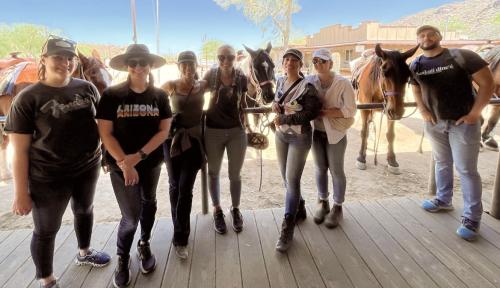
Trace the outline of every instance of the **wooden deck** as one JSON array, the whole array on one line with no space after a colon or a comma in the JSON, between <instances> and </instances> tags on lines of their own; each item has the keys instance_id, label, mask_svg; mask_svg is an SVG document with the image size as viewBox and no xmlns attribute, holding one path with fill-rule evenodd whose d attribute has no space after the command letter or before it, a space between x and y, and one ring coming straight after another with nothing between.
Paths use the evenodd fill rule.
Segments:
<instances>
[{"instance_id":1,"label":"wooden deck","mask_svg":"<svg viewBox=\"0 0 500 288\"><path fill-rule=\"evenodd\" d=\"M469 243L454 235L459 222L462 207L460 198L456 197L453 212L433 214L422 211L417 199L401 198L376 201L347 203L344 207L344 218L339 228L332 230L315 224L310 217L296 229L293 246L287 254L276 253L274 249L283 213L281 209L244 211L245 229L238 235L231 230L225 235L218 235L213 231L211 215L196 215L191 218L192 230L189 249L190 257L186 260L181 260L176 257L171 244L172 226L170 218L160 218L155 225L152 246L158 261L155 273L145 276L138 272L137 257L132 260L133 281L130 287L360 287L421 287L425 288L436 287L500 287L500 222L484 213L481 230L481 237L475 242ZM73 264L76 242L74 230L69 225L60 229L56 242L54 269L62 287L112 287L111 281L116 260L104 268L79 267ZM38 287L33 278L34 269L29 250L31 231L27 230L0 231L0 287ZM116 249L117 223L95 225L92 243L93 247L104 250L113 255Z\"/></svg>"}]
</instances>

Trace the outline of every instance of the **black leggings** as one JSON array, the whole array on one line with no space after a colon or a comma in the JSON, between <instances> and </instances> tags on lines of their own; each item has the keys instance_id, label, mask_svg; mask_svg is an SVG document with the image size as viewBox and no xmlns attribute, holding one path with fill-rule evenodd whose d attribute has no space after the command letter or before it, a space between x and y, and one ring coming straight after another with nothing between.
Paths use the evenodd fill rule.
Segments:
<instances>
[{"instance_id":1,"label":"black leggings","mask_svg":"<svg viewBox=\"0 0 500 288\"><path fill-rule=\"evenodd\" d=\"M74 177L62 180L45 183L30 180L29 187L33 204L32 211L34 225L34 229L31 244L31 253L36 269L36 279L45 278L51 275L53 271L53 266L54 244L56 235L61 225L62 217L71 198L71 206L74 216L74 226L79 248L84 249L88 248L90 244L93 222L93 201L97 180L99 176L100 166L98 165Z\"/></svg>"},{"instance_id":2,"label":"black leggings","mask_svg":"<svg viewBox=\"0 0 500 288\"><path fill-rule=\"evenodd\" d=\"M193 192L193 188L196 176L201 167L202 159L201 149L197 140L191 139L192 147L175 157L170 158L170 147L171 141L170 139L165 142L163 147L169 179L169 191L172 217L174 228L173 244L176 246L187 246L190 232L190 216L192 204Z\"/></svg>"},{"instance_id":3,"label":"black leggings","mask_svg":"<svg viewBox=\"0 0 500 288\"><path fill-rule=\"evenodd\" d=\"M139 178L139 183L132 186L125 186L123 173L120 170L112 169L110 175L113 189L121 211L122 217L119 226L117 244L117 255L128 259L134 236L139 222L141 223L141 240L145 241L149 241L154 223L157 208L156 195L156 191L161 169L161 164L153 168L145 168L138 170Z\"/></svg>"}]
</instances>

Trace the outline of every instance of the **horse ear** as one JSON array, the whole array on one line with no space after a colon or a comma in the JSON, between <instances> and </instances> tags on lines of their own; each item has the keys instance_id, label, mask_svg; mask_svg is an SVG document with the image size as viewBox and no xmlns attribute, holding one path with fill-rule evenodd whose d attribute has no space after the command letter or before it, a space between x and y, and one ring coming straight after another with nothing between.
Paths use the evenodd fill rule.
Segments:
<instances>
[{"instance_id":1,"label":"horse ear","mask_svg":"<svg viewBox=\"0 0 500 288\"><path fill-rule=\"evenodd\" d=\"M418 49L419 47L419 45L418 45L415 47L410 49L403 53L402 52L402 57L405 59L407 59L414 55Z\"/></svg>"},{"instance_id":2,"label":"horse ear","mask_svg":"<svg viewBox=\"0 0 500 288\"><path fill-rule=\"evenodd\" d=\"M268 42L266 49L266 52L269 54L271 52L272 46L271 42Z\"/></svg>"},{"instance_id":3,"label":"horse ear","mask_svg":"<svg viewBox=\"0 0 500 288\"><path fill-rule=\"evenodd\" d=\"M386 54L381 47L379 43L377 43L375 47L375 51L376 55L382 58L383 59L387 58L386 57Z\"/></svg>"},{"instance_id":4,"label":"horse ear","mask_svg":"<svg viewBox=\"0 0 500 288\"><path fill-rule=\"evenodd\" d=\"M256 52L250 48L244 45L243 45L246 51L250 54L252 58L255 58Z\"/></svg>"},{"instance_id":5,"label":"horse ear","mask_svg":"<svg viewBox=\"0 0 500 288\"><path fill-rule=\"evenodd\" d=\"M88 58L83 54L79 51L78 52L78 56L80 60L81 63L83 64L88 62Z\"/></svg>"},{"instance_id":6,"label":"horse ear","mask_svg":"<svg viewBox=\"0 0 500 288\"><path fill-rule=\"evenodd\" d=\"M100 53L95 49L93 49L91 55L92 53L92 56L101 62L102 62L100 55Z\"/></svg>"}]
</instances>

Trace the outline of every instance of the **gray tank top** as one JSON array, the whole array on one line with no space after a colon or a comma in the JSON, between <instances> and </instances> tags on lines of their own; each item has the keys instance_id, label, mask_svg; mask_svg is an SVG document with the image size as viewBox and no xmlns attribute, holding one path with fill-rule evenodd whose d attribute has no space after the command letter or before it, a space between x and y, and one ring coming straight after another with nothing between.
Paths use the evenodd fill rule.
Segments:
<instances>
[{"instance_id":1,"label":"gray tank top","mask_svg":"<svg viewBox=\"0 0 500 288\"><path fill-rule=\"evenodd\" d=\"M201 88L195 95L193 92L190 96L181 94L176 91L170 96L170 102L175 121L174 122L175 128L190 128L201 124L201 117L203 112L204 98L204 92Z\"/></svg>"}]
</instances>

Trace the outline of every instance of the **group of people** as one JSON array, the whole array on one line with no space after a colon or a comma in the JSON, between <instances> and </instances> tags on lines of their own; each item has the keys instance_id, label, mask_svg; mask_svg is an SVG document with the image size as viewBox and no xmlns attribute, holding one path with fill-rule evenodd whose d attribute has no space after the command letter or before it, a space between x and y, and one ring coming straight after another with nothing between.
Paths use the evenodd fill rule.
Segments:
<instances>
[{"instance_id":1,"label":"group of people","mask_svg":"<svg viewBox=\"0 0 500 288\"><path fill-rule=\"evenodd\" d=\"M36 268L36 277L43 287L59 287L53 272L54 241L67 205L70 199L79 251L75 263L99 267L107 265L112 259L107 253L90 248L93 219L93 199L100 167L101 151L122 216L118 229L117 246L117 264L113 279L114 287L126 287L131 281L130 253L138 223L142 227L137 246L137 256L142 274L152 273L156 266L156 259L149 245L157 207L156 193L162 162L166 163L169 180L169 193L174 231L173 240L176 256L187 259L193 189L197 173L206 161L208 168L208 184L213 206L214 230L222 235L227 232L224 212L220 204L220 172L225 150L227 154L230 185L232 229L238 233L244 228L240 205L242 186L240 174L247 146L243 111L247 89L247 78L235 65L236 54L233 47L224 44L217 50L218 66L210 69L201 80L197 73L197 58L193 51L182 51L178 56L179 79L168 81L159 88L155 87L151 70L166 64L163 58L150 52L144 44L131 44L124 53L112 58L109 65L114 69L128 72L127 81L108 88L100 95L91 83L71 77L76 65L76 44L68 39L51 37L44 45L39 68L39 82L25 89L16 98L7 119L6 128L14 147L13 167L15 196L12 209L15 214L26 215L32 212L34 224L31 252ZM309 151L313 151L318 198L317 207L313 216L315 222L333 229L339 225L346 189L346 176L344 172L344 156L347 145L347 131L353 123L356 110L355 93L349 80L331 71L333 65L331 53L326 49L314 50L312 61L317 73L306 77L300 72L304 63L303 54L298 49L288 49L281 58L285 75L277 79L275 96L272 102L277 158L285 189L285 212L276 250L284 253L290 247L296 223L308 217L301 193L300 181ZM423 208L431 212L451 209L454 161L460 174L464 196L464 219L457 233L468 241L477 235L481 213L481 182L477 169L480 134L479 115L491 96L492 80L485 63L473 53L460 51L465 64L457 64L451 52L439 45L442 36L434 26L423 26L417 32L418 41L425 53L411 64L413 89L418 106L426 123L426 132L433 146L433 156L436 161L437 198L423 202ZM328 172L332 177L333 203L328 200ZM205 91L210 93L209 109L203 112ZM477 96L472 95L471 78L478 84Z\"/></svg>"}]
</instances>

